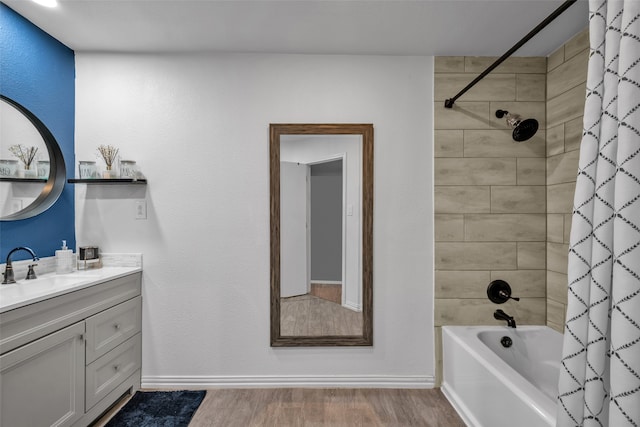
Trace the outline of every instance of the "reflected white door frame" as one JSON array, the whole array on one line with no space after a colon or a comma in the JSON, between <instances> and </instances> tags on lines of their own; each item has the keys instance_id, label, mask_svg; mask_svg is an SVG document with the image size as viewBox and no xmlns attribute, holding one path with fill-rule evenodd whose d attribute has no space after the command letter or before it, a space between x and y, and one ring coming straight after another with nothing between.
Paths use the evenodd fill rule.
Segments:
<instances>
[{"instance_id":1,"label":"reflected white door frame","mask_svg":"<svg viewBox=\"0 0 640 427\"><path fill-rule=\"evenodd\" d=\"M341 245L342 249L341 260L341 285L342 283L341 302L341 306L354 310L353 304L347 301L347 287L360 287L359 281L356 283L347 283L347 269L346 256L347 250L346 227L347 205L347 153L345 152L321 158L307 164L310 166L341 160L342 162L342 190L341 235ZM355 311L361 311L359 308ZM357 293L360 294L359 288Z\"/></svg>"}]
</instances>

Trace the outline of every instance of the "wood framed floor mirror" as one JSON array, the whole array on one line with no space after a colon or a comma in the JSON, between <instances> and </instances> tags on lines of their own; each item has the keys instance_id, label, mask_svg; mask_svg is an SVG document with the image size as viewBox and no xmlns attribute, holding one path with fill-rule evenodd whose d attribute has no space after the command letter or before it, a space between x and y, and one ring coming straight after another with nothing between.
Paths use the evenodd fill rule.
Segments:
<instances>
[{"instance_id":1,"label":"wood framed floor mirror","mask_svg":"<svg viewBox=\"0 0 640 427\"><path fill-rule=\"evenodd\" d=\"M373 124L270 124L270 266L271 347L301 346L373 346L373 299L372 295L373 227Z\"/></svg>"}]
</instances>

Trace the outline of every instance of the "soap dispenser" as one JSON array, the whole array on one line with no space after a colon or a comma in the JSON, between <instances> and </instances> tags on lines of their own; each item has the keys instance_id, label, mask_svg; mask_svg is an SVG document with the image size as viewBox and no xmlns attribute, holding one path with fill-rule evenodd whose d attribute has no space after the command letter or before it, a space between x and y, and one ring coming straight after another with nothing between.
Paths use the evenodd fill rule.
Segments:
<instances>
[{"instance_id":1,"label":"soap dispenser","mask_svg":"<svg viewBox=\"0 0 640 427\"><path fill-rule=\"evenodd\" d=\"M56 267L56 274L67 274L73 272L73 254L72 250L68 249L66 245L66 240L62 240L62 249L55 251Z\"/></svg>"}]
</instances>

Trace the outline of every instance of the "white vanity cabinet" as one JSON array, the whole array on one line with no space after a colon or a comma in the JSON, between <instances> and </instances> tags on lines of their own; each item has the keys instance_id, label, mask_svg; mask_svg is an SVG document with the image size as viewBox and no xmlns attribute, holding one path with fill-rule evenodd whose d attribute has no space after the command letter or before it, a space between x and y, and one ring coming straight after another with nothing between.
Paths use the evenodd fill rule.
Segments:
<instances>
[{"instance_id":1,"label":"white vanity cabinet","mask_svg":"<svg viewBox=\"0 0 640 427\"><path fill-rule=\"evenodd\" d=\"M84 324L79 322L0 356L0 368L2 409L0 426L51 426L55 425L66 426L71 425L84 415L84 343L82 339Z\"/></svg>"},{"instance_id":2,"label":"white vanity cabinet","mask_svg":"<svg viewBox=\"0 0 640 427\"><path fill-rule=\"evenodd\" d=\"M87 426L115 403L128 391L135 392L140 386L141 352L141 272L136 272L4 312L0 313L0 426L6 427Z\"/></svg>"}]
</instances>

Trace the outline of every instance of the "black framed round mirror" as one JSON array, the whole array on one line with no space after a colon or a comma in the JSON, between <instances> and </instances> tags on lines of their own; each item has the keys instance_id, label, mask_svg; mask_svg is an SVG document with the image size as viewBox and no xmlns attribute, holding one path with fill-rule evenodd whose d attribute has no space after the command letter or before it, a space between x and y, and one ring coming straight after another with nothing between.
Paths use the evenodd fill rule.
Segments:
<instances>
[{"instance_id":1,"label":"black framed round mirror","mask_svg":"<svg viewBox=\"0 0 640 427\"><path fill-rule=\"evenodd\" d=\"M29 110L16 101L4 95L0 95L0 100L14 108L26 118L35 128L44 141L48 153L49 167L49 173L42 189L33 202L18 210L0 217L0 221L12 221L26 219L39 215L48 209L55 203L62 193L65 184L66 174L66 170L64 158L61 149L53 135L40 119ZM14 182L18 184L23 180L10 178L2 178L3 185L13 185ZM8 146L19 143L21 141L2 141L2 145Z\"/></svg>"}]
</instances>

